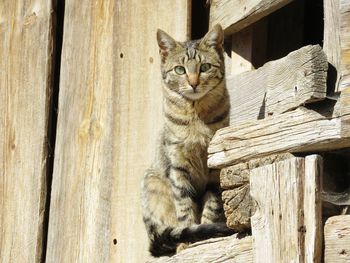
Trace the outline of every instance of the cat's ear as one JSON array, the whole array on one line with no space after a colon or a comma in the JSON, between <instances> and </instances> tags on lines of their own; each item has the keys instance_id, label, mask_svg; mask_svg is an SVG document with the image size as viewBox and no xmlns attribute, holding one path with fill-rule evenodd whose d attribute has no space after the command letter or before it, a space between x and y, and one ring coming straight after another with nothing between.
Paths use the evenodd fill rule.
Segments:
<instances>
[{"instance_id":1,"label":"cat's ear","mask_svg":"<svg viewBox=\"0 0 350 263\"><path fill-rule=\"evenodd\" d=\"M157 33L157 37L158 45L160 49L160 54L164 57L166 57L170 51L176 47L177 45L177 43L173 38L163 31L159 29L158 29Z\"/></svg>"},{"instance_id":2,"label":"cat's ear","mask_svg":"<svg viewBox=\"0 0 350 263\"><path fill-rule=\"evenodd\" d=\"M200 44L208 47L212 47L218 50L221 50L223 45L224 39L224 33L222 28L220 24L216 24L203 38L200 43Z\"/></svg>"}]
</instances>

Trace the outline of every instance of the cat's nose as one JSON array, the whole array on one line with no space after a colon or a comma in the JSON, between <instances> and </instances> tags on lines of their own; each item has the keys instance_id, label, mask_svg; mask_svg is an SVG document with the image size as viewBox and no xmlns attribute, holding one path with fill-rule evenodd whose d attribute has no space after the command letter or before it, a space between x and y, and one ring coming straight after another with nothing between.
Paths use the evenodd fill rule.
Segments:
<instances>
[{"instance_id":1,"label":"cat's nose","mask_svg":"<svg viewBox=\"0 0 350 263\"><path fill-rule=\"evenodd\" d=\"M188 74L188 81L193 90L195 90L199 84L199 79L197 74L190 74L192 73Z\"/></svg>"},{"instance_id":2,"label":"cat's nose","mask_svg":"<svg viewBox=\"0 0 350 263\"><path fill-rule=\"evenodd\" d=\"M198 85L199 84L190 84L193 90L194 91L195 91Z\"/></svg>"}]
</instances>

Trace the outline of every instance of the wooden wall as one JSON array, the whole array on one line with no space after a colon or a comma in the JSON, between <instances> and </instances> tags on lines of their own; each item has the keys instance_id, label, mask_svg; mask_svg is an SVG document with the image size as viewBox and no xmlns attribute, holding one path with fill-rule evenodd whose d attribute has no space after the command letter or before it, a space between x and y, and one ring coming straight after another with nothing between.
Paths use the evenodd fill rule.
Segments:
<instances>
[{"instance_id":1,"label":"wooden wall","mask_svg":"<svg viewBox=\"0 0 350 263\"><path fill-rule=\"evenodd\" d=\"M146 235L141 218L139 188L144 169L152 162L157 134L162 124L162 93L160 81L158 50L156 39L156 29L161 28L180 40L185 40L190 33L190 0L145 1L111 0L65 0L64 16L57 19L64 20L62 55L54 64L56 33L55 23L56 1L32 0L0 0L0 217L0 262L42 262L46 253L46 262L144 262L148 256ZM53 69L60 66L59 97L56 144L49 212L46 197L51 175L47 165L49 149L48 136L56 131L50 129L50 110L52 106ZM57 1L61 8L63 2ZM45 225L48 220L48 232Z\"/></svg>"},{"instance_id":2,"label":"wooden wall","mask_svg":"<svg viewBox=\"0 0 350 263\"><path fill-rule=\"evenodd\" d=\"M185 40L188 30L189 1L155 1L73 0L66 1L62 55L57 135L52 190L48 239L47 262L143 262L147 254L147 245L146 236L141 219L139 196L140 181L144 170L150 163L153 157L155 139L162 122L161 114L162 96L160 81L158 51L156 43L156 30L159 26L179 39Z\"/></svg>"},{"instance_id":3,"label":"wooden wall","mask_svg":"<svg viewBox=\"0 0 350 263\"><path fill-rule=\"evenodd\" d=\"M39 0L35 1L25 0L1 0L0 5L0 262L39 262L42 254L43 224L46 193L46 176L48 147L46 138L49 113L53 56L52 6L51 1Z\"/></svg>"}]
</instances>

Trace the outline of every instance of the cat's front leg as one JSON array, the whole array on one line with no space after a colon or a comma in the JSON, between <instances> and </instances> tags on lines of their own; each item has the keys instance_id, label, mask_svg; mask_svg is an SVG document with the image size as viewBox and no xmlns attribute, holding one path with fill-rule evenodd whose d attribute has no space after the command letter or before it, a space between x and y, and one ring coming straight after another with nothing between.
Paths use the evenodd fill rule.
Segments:
<instances>
[{"instance_id":1,"label":"cat's front leg","mask_svg":"<svg viewBox=\"0 0 350 263\"><path fill-rule=\"evenodd\" d=\"M224 221L223 205L222 201L221 192L219 185L208 185L207 189L203 198L203 210L201 218L201 222L202 224L219 222Z\"/></svg>"},{"instance_id":2,"label":"cat's front leg","mask_svg":"<svg viewBox=\"0 0 350 263\"><path fill-rule=\"evenodd\" d=\"M191 175L189 170L183 167L177 166L171 166L169 176L173 194L178 224L180 226L188 226L192 225L196 223L197 213L197 205L194 200L195 194L196 196L195 190L191 184L190 179Z\"/></svg>"}]
</instances>

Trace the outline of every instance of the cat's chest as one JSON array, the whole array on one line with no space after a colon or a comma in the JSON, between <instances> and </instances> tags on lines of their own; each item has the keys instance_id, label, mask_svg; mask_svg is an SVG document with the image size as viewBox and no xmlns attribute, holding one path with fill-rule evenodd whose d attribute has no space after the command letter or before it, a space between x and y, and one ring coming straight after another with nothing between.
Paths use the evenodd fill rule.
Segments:
<instances>
[{"instance_id":1,"label":"cat's chest","mask_svg":"<svg viewBox=\"0 0 350 263\"><path fill-rule=\"evenodd\" d=\"M198 118L193 118L190 122L186 128L184 139L184 143L187 144L192 145L196 145L201 146L205 148L208 147L210 141L214 134L214 132L206 125L205 125L203 121Z\"/></svg>"}]
</instances>

